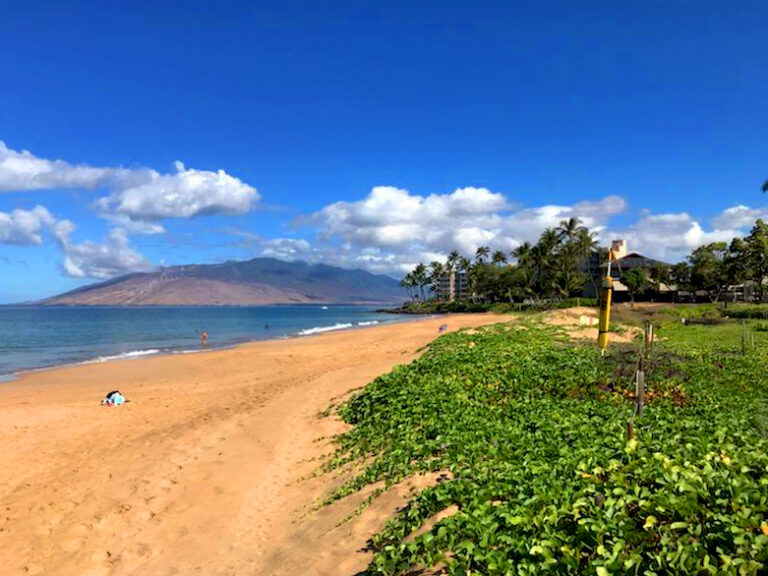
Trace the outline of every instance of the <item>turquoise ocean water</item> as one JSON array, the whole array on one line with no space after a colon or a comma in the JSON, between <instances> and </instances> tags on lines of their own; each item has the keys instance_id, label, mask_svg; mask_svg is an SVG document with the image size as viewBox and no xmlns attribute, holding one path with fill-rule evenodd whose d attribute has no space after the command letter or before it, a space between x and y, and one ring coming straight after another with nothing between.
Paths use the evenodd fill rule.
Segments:
<instances>
[{"instance_id":1,"label":"turquoise ocean water","mask_svg":"<svg viewBox=\"0 0 768 576\"><path fill-rule=\"evenodd\" d=\"M302 306L213 307L30 307L18 306L0 307L0 378L7 380L19 371L84 362L100 362L122 358L136 358L158 354L183 353L200 350L199 330L208 332L210 348L225 347L248 341L311 335L334 330L355 328L404 320L402 316L377 313L372 308L356 306Z\"/></svg>"}]
</instances>

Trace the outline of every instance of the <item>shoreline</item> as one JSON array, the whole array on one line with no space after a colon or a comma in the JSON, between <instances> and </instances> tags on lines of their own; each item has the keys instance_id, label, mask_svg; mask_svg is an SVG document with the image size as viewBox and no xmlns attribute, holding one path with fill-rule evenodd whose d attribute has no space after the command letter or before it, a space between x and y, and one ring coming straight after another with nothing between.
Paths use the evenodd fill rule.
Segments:
<instances>
[{"instance_id":1,"label":"shoreline","mask_svg":"<svg viewBox=\"0 0 768 576\"><path fill-rule=\"evenodd\" d=\"M354 497L313 513L314 507L339 481L337 474L313 475L321 461L334 449L332 438L346 428L337 418L318 418L319 414L384 373L419 356L427 344L442 334L440 326L447 323L450 331L510 320L496 315L457 315L322 333L320 338L303 337L251 342L206 354L153 355L134 361L119 361L64 367L32 373L0 387L0 443L4 448L4 466L0 468L0 548L3 552L4 575L176 573L294 575L355 574L369 562L363 545L402 502L395 493L368 508L358 519L342 522L361 503ZM108 390L120 390L130 403L107 409L98 403Z\"/></svg>"},{"instance_id":2,"label":"shoreline","mask_svg":"<svg viewBox=\"0 0 768 576\"><path fill-rule=\"evenodd\" d=\"M250 344L264 342L282 341L317 336L333 332L360 330L380 326L411 322L445 316L445 314L426 314L420 317L416 317L405 315L401 318L397 317L385 320L363 321L336 329L337 325L312 327L294 333L242 340L234 340L217 345L188 347L180 346L176 347L152 348L134 350L127 352L111 354L106 356L96 356L80 360L64 362L56 364L29 367L6 373L0 373L0 385L18 381L28 374L44 372L71 367L122 361L131 361L155 357L171 356L208 353L231 349Z\"/></svg>"}]
</instances>

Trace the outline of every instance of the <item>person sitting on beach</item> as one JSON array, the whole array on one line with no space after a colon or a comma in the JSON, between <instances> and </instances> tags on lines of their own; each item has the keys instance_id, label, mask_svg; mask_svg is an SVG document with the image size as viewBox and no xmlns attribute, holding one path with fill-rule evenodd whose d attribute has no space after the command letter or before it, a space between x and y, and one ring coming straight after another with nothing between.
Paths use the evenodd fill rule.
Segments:
<instances>
[{"instance_id":1,"label":"person sitting on beach","mask_svg":"<svg viewBox=\"0 0 768 576\"><path fill-rule=\"evenodd\" d=\"M200 334L201 345L203 346L207 346L208 344L208 335L206 331L201 331Z\"/></svg>"}]
</instances>

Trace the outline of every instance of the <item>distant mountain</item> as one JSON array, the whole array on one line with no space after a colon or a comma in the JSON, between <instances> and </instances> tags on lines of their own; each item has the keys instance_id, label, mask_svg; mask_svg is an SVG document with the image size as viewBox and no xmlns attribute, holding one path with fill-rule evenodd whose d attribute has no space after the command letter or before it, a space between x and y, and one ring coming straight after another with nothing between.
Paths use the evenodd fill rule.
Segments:
<instances>
[{"instance_id":1,"label":"distant mountain","mask_svg":"<svg viewBox=\"0 0 768 576\"><path fill-rule=\"evenodd\" d=\"M270 258L257 258L247 261L229 261L221 264L174 266L147 273L133 273L90 285L37 302L42 305L125 305L142 306L165 305L239 305L333 303L378 304L404 301L406 296L398 281L388 276L373 274L359 269L351 270L320 264L310 264L303 262L288 262Z\"/></svg>"}]
</instances>

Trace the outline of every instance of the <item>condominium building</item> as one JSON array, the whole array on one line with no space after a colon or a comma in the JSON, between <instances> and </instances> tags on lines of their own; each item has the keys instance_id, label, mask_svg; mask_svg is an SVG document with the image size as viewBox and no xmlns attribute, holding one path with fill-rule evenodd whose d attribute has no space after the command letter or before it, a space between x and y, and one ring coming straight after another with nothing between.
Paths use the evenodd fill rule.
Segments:
<instances>
[{"instance_id":1,"label":"condominium building","mask_svg":"<svg viewBox=\"0 0 768 576\"><path fill-rule=\"evenodd\" d=\"M444 300L453 301L465 299L469 296L467 273L463 271L451 271L440 276L434 288L435 294L439 299Z\"/></svg>"}]
</instances>

